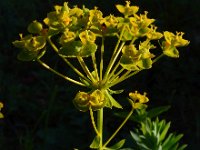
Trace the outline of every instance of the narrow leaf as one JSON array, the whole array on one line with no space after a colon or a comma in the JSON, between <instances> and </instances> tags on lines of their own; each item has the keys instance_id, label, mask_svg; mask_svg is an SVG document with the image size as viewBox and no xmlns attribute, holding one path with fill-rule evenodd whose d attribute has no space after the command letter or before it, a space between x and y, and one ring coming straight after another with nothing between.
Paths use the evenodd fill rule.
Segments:
<instances>
[{"instance_id":1,"label":"narrow leaf","mask_svg":"<svg viewBox=\"0 0 200 150\"><path fill-rule=\"evenodd\" d=\"M168 111L170 108L170 106L160 106L162 107L157 107L150 110L148 112L147 116L150 118L156 117L164 112Z\"/></svg>"},{"instance_id":2,"label":"narrow leaf","mask_svg":"<svg viewBox=\"0 0 200 150\"><path fill-rule=\"evenodd\" d=\"M117 150L121 148L125 143L125 139L124 139L122 140L121 140L112 146L110 148L114 150Z\"/></svg>"}]
</instances>

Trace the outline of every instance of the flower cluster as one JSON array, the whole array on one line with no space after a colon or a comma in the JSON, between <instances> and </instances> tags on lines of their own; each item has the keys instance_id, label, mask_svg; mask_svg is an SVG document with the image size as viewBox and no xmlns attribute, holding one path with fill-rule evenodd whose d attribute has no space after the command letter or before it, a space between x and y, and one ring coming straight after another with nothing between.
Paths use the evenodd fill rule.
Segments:
<instances>
[{"instance_id":1,"label":"flower cluster","mask_svg":"<svg viewBox=\"0 0 200 150\"><path fill-rule=\"evenodd\" d=\"M71 9L66 1L63 6L56 5L53 11L48 13L46 18L43 19L43 23L36 21L36 20L29 24L28 29L29 34L24 36L20 33L20 39L13 42L14 46L21 49L20 53L18 55L18 59L25 61L32 61L36 60L46 68L67 80L79 85L87 87L93 92L89 94L84 92L79 92L74 99L74 103L79 110L86 111L91 107L94 110L104 107L112 108L113 106L121 109L121 105L117 103L111 95L113 94L110 89L113 86L132 76L136 73L144 69L150 69L153 63L157 61L163 54L170 57L175 58L179 57L179 53L176 47L187 46L190 42L187 40L183 39L183 32L178 32L175 34L168 31L161 32L157 30L157 26L154 25L155 19L149 18L147 10L143 14L138 14L139 10L139 6L132 6L128 0L125 5L117 4L116 7L121 14L119 17L112 14L106 16L96 7L89 9L84 6L80 8L76 6ZM40 60L45 54L45 53L50 47L80 76L80 81L77 81L66 76L56 71ZM108 65L104 59L104 52L105 48L104 41L111 36L117 38L117 42L109 62ZM83 73L70 62L68 58L77 58L79 64L82 69ZM158 48L153 45L157 40L160 45L161 53L158 57L152 50ZM83 59L90 57L93 68L93 70L90 69ZM140 103L136 103L133 107L137 107ZM136 93L134 94L138 96L140 94ZM103 88L105 92L101 92ZM54 43L55 38L57 43ZM97 96L96 99L93 95ZM96 58L99 53L100 55Z\"/></svg>"}]
</instances>

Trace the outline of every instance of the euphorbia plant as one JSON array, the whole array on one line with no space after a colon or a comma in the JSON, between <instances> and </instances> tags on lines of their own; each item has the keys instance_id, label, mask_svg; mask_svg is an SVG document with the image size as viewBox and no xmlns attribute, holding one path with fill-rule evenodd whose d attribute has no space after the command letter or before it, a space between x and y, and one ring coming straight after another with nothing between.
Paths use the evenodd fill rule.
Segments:
<instances>
[{"instance_id":1,"label":"euphorbia plant","mask_svg":"<svg viewBox=\"0 0 200 150\"><path fill-rule=\"evenodd\" d=\"M21 49L20 53L18 55L18 59L24 61L35 61L39 63L45 68L68 81L81 86L85 87L85 91L79 91L75 96L73 102L77 109L83 112L89 111L96 136L90 146L92 148L101 150L110 148L107 147L109 143L127 121L134 111L134 110L145 109L147 105L145 104L149 99L146 97L146 92L143 95L137 92L133 92L129 94L129 101L132 107L130 112L116 131L106 140L103 139L103 110L106 108L110 108L114 107L118 108L122 108L121 104L112 96L115 94L119 94L123 92L123 90L112 91L112 86L113 87L136 74L145 69L150 69L154 63L164 56L168 56L174 58L179 58L179 53L176 47L186 46L190 42L182 38L183 34L182 32L176 32L175 34L168 31L161 32L157 31L157 27L154 25L155 19L148 18L146 10L143 14L138 14L139 6L130 6L130 2L127 1L125 5L116 5L117 10L123 15L117 16L111 15L107 16L103 16L103 13L96 7L93 9L89 9L83 6L82 9L76 6L71 9L66 2L61 6L55 5L55 10L47 14L47 18L43 19L43 23L34 20L28 27L29 34L24 36L20 33L20 40L13 41L13 45ZM51 49L55 51L58 56L76 73L79 78L78 80L63 74L55 70L45 63L42 59L45 55L45 52ZM112 37L117 39L116 43L111 56L105 56L103 51L112 51L105 46L105 41ZM118 149L123 146L124 141L121 141L109 149ZM74 62L72 63L71 59L75 59L80 66L81 67L75 67ZM159 47L156 47L153 43L158 42ZM105 59L109 59L109 63L105 63ZM98 116L94 117L94 112L96 112Z\"/></svg>"}]
</instances>

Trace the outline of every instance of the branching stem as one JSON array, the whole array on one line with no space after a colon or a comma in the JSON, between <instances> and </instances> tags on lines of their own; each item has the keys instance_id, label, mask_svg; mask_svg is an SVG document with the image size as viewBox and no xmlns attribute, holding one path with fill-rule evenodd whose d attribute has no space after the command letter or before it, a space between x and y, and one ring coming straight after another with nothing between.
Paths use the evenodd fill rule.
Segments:
<instances>
[{"instance_id":1,"label":"branching stem","mask_svg":"<svg viewBox=\"0 0 200 150\"><path fill-rule=\"evenodd\" d=\"M41 64L41 65L55 74L65 79L66 80L78 85L83 86L85 87L86 85L80 82L70 78L71 77L68 77L60 73L53 69L45 63L39 59L36 60Z\"/></svg>"}]
</instances>

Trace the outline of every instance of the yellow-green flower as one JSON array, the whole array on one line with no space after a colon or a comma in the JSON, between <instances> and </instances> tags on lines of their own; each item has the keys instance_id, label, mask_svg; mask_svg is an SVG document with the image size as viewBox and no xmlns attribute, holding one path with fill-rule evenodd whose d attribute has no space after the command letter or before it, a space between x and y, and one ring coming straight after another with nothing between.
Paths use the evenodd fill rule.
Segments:
<instances>
[{"instance_id":1,"label":"yellow-green flower","mask_svg":"<svg viewBox=\"0 0 200 150\"><path fill-rule=\"evenodd\" d=\"M3 108L3 103L0 102L0 110L1 112L1 108ZM0 118L4 118L3 114L0 112L0 117Z\"/></svg>"},{"instance_id":2,"label":"yellow-green flower","mask_svg":"<svg viewBox=\"0 0 200 150\"><path fill-rule=\"evenodd\" d=\"M133 15L138 12L139 8L138 6L130 6L130 1L126 1L126 5L125 6L123 5L119 5L121 4L116 5L116 7L120 13L121 13L126 17Z\"/></svg>"},{"instance_id":3,"label":"yellow-green flower","mask_svg":"<svg viewBox=\"0 0 200 150\"><path fill-rule=\"evenodd\" d=\"M45 24L54 28L58 29L62 29L69 25L71 21L71 19L69 15L69 11L70 9L67 4L68 3L64 3L64 4L65 5L61 6L56 5L55 7L55 11L51 12L47 14L47 18L46 18L43 20Z\"/></svg>"},{"instance_id":4,"label":"yellow-green flower","mask_svg":"<svg viewBox=\"0 0 200 150\"><path fill-rule=\"evenodd\" d=\"M164 54L170 57L177 58L179 57L179 53L177 49L176 48L176 47L180 47L187 46L189 43L189 41L182 38L182 36L185 34L182 32L176 32L176 35L171 32L167 31L164 32L164 37L165 41L162 42L162 46L163 52Z\"/></svg>"},{"instance_id":5,"label":"yellow-green flower","mask_svg":"<svg viewBox=\"0 0 200 150\"><path fill-rule=\"evenodd\" d=\"M82 32L79 34L79 37L82 43L85 44L88 42L94 43L96 39L96 35L91 31L90 30L86 30Z\"/></svg>"},{"instance_id":6,"label":"yellow-green flower","mask_svg":"<svg viewBox=\"0 0 200 150\"><path fill-rule=\"evenodd\" d=\"M171 32L167 31L164 32L164 37L166 41L169 45L172 45L176 47L180 47L187 46L189 43L189 41L182 38L182 36L185 34L182 32L176 32L176 35Z\"/></svg>"},{"instance_id":7,"label":"yellow-green flower","mask_svg":"<svg viewBox=\"0 0 200 150\"><path fill-rule=\"evenodd\" d=\"M157 27L152 25L151 25L150 29L148 33L146 35L149 40L158 40L163 37L163 34L159 32L156 31Z\"/></svg>"},{"instance_id":8,"label":"yellow-green flower","mask_svg":"<svg viewBox=\"0 0 200 150\"><path fill-rule=\"evenodd\" d=\"M105 100L104 93L102 91L97 89L98 90L93 91L92 93L80 92L77 93L73 101L74 105L75 105L75 107L81 111L85 112L89 110L90 106L94 112L95 111L103 107L104 107L106 99Z\"/></svg>"},{"instance_id":9,"label":"yellow-green flower","mask_svg":"<svg viewBox=\"0 0 200 150\"><path fill-rule=\"evenodd\" d=\"M131 100L132 106L134 109L141 109L145 107L146 107L148 106L144 103L147 103L149 100L147 96L146 98L146 94L145 91L143 95L139 93L136 91L134 92L136 93L131 92L130 94L129 92L129 97L130 97L132 101Z\"/></svg>"},{"instance_id":10,"label":"yellow-green flower","mask_svg":"<svg viewBox=\"0 0 200 150\"><path fill-rule=\"evenodd\" d=\"M139 46L139 50L134 46L136 45L130 45L124 46L123 50L122 48L122 54L123 52L121 59L120 58L120 63L122 67L128 70L132 70L132 71L136 70L145 69L150 69L152 66L152 60L151 60L154 56L149 50L153 48L156 48L147 40L145 41L140 43Z\"/></svg>"}]
</instances>

